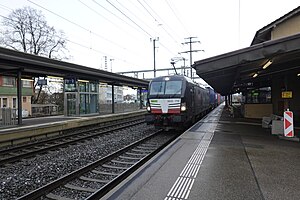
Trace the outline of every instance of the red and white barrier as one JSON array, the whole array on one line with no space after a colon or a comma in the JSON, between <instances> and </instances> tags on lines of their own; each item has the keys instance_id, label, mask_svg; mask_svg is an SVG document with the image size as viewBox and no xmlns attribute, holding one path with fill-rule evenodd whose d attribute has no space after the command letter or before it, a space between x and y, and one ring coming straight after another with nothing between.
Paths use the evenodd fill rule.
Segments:
<instances>
[{"instance_id":1,"label":"red and white barrier","mask_svg":"<svg viewBox=\"0 0 300 200\"><path fill-rule=\"evenodd\" d=\"M284 136L287 137L294 137L294 133L293 120L293 112L289 111L285 111L284 114Z\"/></svg>"}]
</instances>

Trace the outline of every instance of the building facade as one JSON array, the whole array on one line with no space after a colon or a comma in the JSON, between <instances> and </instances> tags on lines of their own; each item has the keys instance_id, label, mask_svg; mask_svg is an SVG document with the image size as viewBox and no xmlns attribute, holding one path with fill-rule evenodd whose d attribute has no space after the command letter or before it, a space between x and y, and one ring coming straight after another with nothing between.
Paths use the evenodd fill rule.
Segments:
<instances>
[{"instance_id":1,"label":"building facade","mask_svg":"<svg viewBox=\"0 0 300 200\"><path fill-rule=\"evenodd\" d=\"M4 76L0 76L0 108L12 108L16 109L18 108L17 93L17 82L15 77ZM33 80L29 79L23 79L21 80L22 86L22 112L29 116L31 116L32 112L31 107L31 98L34 93L33 86Z\"/></svg>"}]
</instances>

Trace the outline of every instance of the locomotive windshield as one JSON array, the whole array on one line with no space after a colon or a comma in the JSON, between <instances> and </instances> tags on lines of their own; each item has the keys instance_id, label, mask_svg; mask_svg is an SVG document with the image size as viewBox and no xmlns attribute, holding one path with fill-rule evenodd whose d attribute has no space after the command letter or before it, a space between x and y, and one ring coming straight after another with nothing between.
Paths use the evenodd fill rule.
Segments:
<instances>
[{"instance_id":1,"label":"locomotive windshield","mask_svg":"<svg viewBox=\"0 0 300 200\"><path fill-rule=\"evenodd\" d=\"M182 81L164 81L160 82L152 82L150 88L150 95L172 95L181 94L182 85Z\"/></svg>"}]
</instances>

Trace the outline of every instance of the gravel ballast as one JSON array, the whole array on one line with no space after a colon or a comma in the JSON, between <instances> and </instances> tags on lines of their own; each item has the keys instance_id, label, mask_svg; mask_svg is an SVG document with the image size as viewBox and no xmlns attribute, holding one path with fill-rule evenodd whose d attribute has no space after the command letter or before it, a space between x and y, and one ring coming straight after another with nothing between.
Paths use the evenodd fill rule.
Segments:
<instances>
[{"instance_id":1,"label":"gravel ballast","mask_svg":"<svg viewBox=\"0 0 300 200\"><path fill-rule=\"evenodd\" d=\"M111 153L133 142L143 138L153 133L154 131L154 127L143 124L109 134L106 134L90 140L53 151L28 159L16 163L10 164L5 167L0 168L1 171L0 176L0 199L15 199L64 175L82 167Z\"/></svg>"}]
</instances>

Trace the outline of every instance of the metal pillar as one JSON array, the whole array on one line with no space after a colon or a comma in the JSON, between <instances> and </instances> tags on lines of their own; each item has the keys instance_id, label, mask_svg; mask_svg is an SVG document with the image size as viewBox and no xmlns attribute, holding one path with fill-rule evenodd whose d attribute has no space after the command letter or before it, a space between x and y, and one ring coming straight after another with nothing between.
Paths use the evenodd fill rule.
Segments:
<instances>
[{"instance_id":1,"label":"metal pillar","mask_svg":"<svg viewBox=\"0 0 300 200\"><path fill-rule=\"evenodd\" d=\"M140 109L144 108L143 107L142 94L142 89L141 88L137 89L139 90L140 104Z\"/></svg>"},{"instance_id":2,"label":"metal pillar","mask_svg":"<svg viewBox=\"0 0 300 200\"><path fill-rule=\"evenodd\" d=\"M228 97L229 96L225 95L225 107L228 107Z\"/></svg>"},{"instance_id":3,"label":"metal pillar","mask_svg":"<svg viewBox=\"0 0 300 200\"><path fill-rule=\"evenodd\" d=\"M112 84L112 113L115 113L115 108L114 105L115 107L114 103L115 105L114 98L114 84Z\"/></svg>"},{"instance_id":4,"label":"metal pillar","mask_svg":"<svg viewBox=\"0 0 300 200\"><path fill-rule=\"evenodd\" d=\"M18 101L18 125L21 125L22 123L22 89L21 74L21 70L19 70L17 76L17 95L18 99L17 97Z\"/></svg>"},{"instance_id":5,"label":"metal pillar","mask_svg":"<svg viewBox=\"0 0 300 200\"><path fill-rule=\"evenodd\" d=\"M155 44L158 39L153 39L153 48L154 62L154 79L156 76L156 56L155 52L156 46Z\"/></svg>"},{"instance_id":6,"label":"metal pillar","mask_svg":"<svg viewBox=\"0 0 300 200\"><path fill-rule=\"evenodd\" d=\"M193 53L192 48L192 37L188 38L190 39L190 43L189 41L190 47L190 74L191 72L190 76L192 80L193 79L192 66L192 51Z\"/></svg>"}]
</instances>

